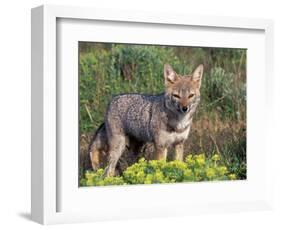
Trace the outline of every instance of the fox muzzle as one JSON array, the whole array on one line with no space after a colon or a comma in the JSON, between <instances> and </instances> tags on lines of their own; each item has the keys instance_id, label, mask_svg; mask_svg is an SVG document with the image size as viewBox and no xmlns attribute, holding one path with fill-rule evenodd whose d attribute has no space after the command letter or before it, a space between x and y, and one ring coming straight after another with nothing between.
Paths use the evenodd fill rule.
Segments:
<instances>
[{"instance_id":1,"label":"fox muzzle","mask_svg":"<svg viewBox=\"0 0 281 230\"><path fill-rule=\"evenodd\" d=\"M190 110L190 106L182 106L180 109L182 113L186 113Z\"/></svg>"}]
</instances>

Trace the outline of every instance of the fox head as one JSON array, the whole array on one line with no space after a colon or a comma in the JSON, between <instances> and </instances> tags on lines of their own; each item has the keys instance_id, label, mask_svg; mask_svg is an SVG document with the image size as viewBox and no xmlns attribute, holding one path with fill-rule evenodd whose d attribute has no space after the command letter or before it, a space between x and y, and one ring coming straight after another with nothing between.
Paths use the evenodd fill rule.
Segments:
<instances>
[{"instance_id":1,"label":"fox head","mask_svg":"<svg viewBox=\"0 0 281 230\"><path fill-rule=\"evenodd\" d=\"M197 106L200 100L200 90L201 82L203 74L203 65L201 64L194 70L192 74L188 75L180 75L175 72L169 64L165 64L164 67L165 89L165 103L168 109L169 109L175 113L182 114L182 115L186 114L191 110Z\"/></svg>"}]
</instances>

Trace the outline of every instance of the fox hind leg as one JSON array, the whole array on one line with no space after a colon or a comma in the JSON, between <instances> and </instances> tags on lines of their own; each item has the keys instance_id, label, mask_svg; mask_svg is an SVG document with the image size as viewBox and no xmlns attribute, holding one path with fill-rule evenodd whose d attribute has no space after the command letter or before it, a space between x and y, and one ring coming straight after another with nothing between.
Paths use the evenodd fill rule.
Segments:
<instances>
[{"instance_id":1,"label":"fox hind leg","mask_svg":"<svg viewBox=\"0 0 281 230\"><path fill-rule=\"evenodd\" d=\"M101 154L99 150L95 149L92 149L90 152L90 157L93 170L97 170L99 168L100 164L100 154Z\"/></svg>"},{"instance_id":2,"label":"fox hind leg","mask_svg":"<svg viewBox=\"0 0 281 230\"><path fill-rule=\"evenodd\" d=\"M97 170L99 168L103 165L105 159L103 159L103 152L107 150L107 146L108 146L106 138L105 125L103 124L102 123L94 135L91 142L89 146L89 150L88 150L92 168L93 170Z\"/></svg>"},{"instance_id":3,"label":"fox hind leg","mask_svg":"<svg viewBox=\"0 0 281 230\"><path fill-rule=\"evenodd\" d=\"M115 135L117 136L112 136L110 141L109 142L109 162L108 166L105 171L105 176L114 176L117 163L122 154L125 149L126 145L126 140L125 136L121 135Z\"/></svg>"}]
</instances>

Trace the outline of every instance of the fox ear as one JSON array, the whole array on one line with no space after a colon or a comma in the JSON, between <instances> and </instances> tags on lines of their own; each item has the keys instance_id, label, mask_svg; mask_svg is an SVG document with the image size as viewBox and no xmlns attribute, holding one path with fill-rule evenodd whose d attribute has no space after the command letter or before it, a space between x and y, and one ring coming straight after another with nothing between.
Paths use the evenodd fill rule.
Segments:
<instances>
[{"instance_id":1,"label":"fox ear","mask_svg":"<svg viewBox=\"0 0 281 230\"><path fill-rule=\"evenodd\" d=\"M165 85L172 84L178 79L178 77L176 73L169 64L165 64L164 67L164 71Z\"/></svg>"},{"instance_id":2,"label":"fox ear","mask_svg":"<svg viewBox=\"0 0 281 230\"><path fill-rule=\"evenodd\" d=\"M203 68L204 70L203 64L200 64L194 71L192 75L192 80L196 82L198 82L200 88L201 85L201 82L203 74Z\"/></svg>"}]
</instances>

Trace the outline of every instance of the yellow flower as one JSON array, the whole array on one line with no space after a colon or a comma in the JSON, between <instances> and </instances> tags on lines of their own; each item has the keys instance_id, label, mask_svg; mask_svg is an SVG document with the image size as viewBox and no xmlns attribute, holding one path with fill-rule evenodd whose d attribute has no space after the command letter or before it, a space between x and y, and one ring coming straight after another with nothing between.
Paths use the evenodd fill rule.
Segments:
<instances>
[{"instance_id":1,"label":"yellow flower","mask_svg":"<svg viewBox=\"0 0 281 230\"><path fill-rule=\"evenodd\" d=\"M192 159L193 155L192 157L192 154L190 154L186 156L185 160L186 162Z\"/></svg>"},{"instance_id":2,"label":"yellow flower","mask_svg":"<svg viewBox=\"0 0 281 230\"><path fill-rule=\"evenodd\" d=\"M151 180L147 179L145 179L144 184L151 184L153 182Z\"/></svg>"},{"instance_id":3,"label":"yellow flower","mask_svg":"<svg viewBox=\"0 0 281 230\"><path fill-rule=\"evenodd\" d=\"M88 179L87 181L86 179L86 186L92 186L93 185L93 181Z\"/></svg>"},{"instance_id":4,"label":"yellow flower","mask_svg":"<svg viewBox=\"0 0 281 230\"><path fill-rule=\"evenodd\" d=\"M144 184L151 184L152 183L153 177L150 173L149 175L147 175L144 181Z\"/></svg>"},{"instance_id":5,"label":"yellow flower","mask_svg":"<svg viewBox=\"0 0 281 230\"><path fill-rule=\"evenodd\" d=\"M195 157L196 164L200 167L204 165L205 165L205 158L204 154L200 154L196 156Z\"/></svg>"},{"instance_id":6,"label":"yellow flower","mask_svg":"<svg viewBox=\"0 0 281 230\"><path fill-rule=\"evenodd\" d=\"M137 177L140 179L144 177L145 177L145 175L143 171L139 171L137 174Z\"/></svg>"},{"instance_id":7,"label":"yellow flower","mask_svg":"<svg viewBox=\"0 0 281 230\"><path fill-rule=\"evenodd\" d=\"M152 160L148 163L153 167L157 167L158 165L158 161L156 160Z\"/></svg>"},{"instance_id":8,"label":"yellow flower","mask_svg":"<svg viewBox=\"0 0 281 230\"><path fill-rule=\"evenodd\" d=\"M214 178L215 176L215 170L212 168L208 168L206 171L206 176L210 179Z\"/></svg>"},{"instance_id":9,"label":"yellow flower","mask_svg":"<svg viewBox=\"0 0 281 230\"><path fill-rule=\"evenodd\" d=\"M220 156L218 154L214 154L211 159L214 161L219 161L220 160Z\"/></svg>"},{"instance_id":10,"label":"yellow flower","mask_svg":"<svg viewBox=\"0 0 281 230\"><path fill-rule=\"evenodd\" d=\"M203 166L205 163L205 159L202 159L200 158L196 160L196 162L198 165L199 166Z\"/></svg>"},{"instance_id":11,"label":"yellow flower","mask_svg":"<svg viewBox=\"0 0 281 230\"><path fill-rule=\"evenodd\" d=\"M104 186L105 184L105 182L103 181L98 181L96 185L100 186Z\"/></svg>"},{"instance_id":12,"label":"yellow flower","mask_svg":"<svg viewBox=\"0 0 281 230\"><path fill-rule=\"evenodd\" d=\"M199 168L195 168L194 171L194 173L196 180L200 180L202 177L202 173L203 171Z\"/></svg>"},{"instance_id":13,"label":"yellow flower","mask_svg":"<svg viewBox=\"0 0 281 230\"><path fill-rule=\"evenodd\" d=\"M155 174L154 178L158 181L162 181L164 177L163 173L159 170L158 169L155 173Z\"/></svg>"},{"instance_id":14,"label":"yellow flower","mask_svg":"<svg viewBox=\"0 0 281 230\"><path fill-rule=\"evenodd\" d=\"M184 172L184 177L187 178L191 176L192 176L192 170L190 169L185 169Z\"/></svg>"},{"instance_id":15,"label":"yellow flower","mask_svg":"<svg viewBox=\"0 0 281 230\"><path fill-rule=\"evenodd\" d=\"M85 178L88 179L93 179L95 176L96 175L92 172L88 171L85 173Z\"/></svg>"},{"instance_id":16,"label":"yellow flower","mask_svg":"<svg viewBox=\"0 0 281 230\"><path fill-rule=\"evenodd\" d=\"M216 168L219 175L222 176L226 174L227 172L227 168L225 166L221 166Z\"/></svg>"},{"instance_id":17,"label":"yellow flower","mask_svg":"<svg viewBox=\"0 0 281 230\"><path fill-rule=\"evenodd\" d=\"M195 160L194 160L192 155L191 154L189 155L185 158L185 162L186 162L188 166L193 166L195 164Z\"/></svg>"},{"instance_id":18,"label":"yellow flower","mask_svg":"<svg viewBox=\"0 0 281 230\"><path fill-rule=\"evenodd\" d=\"M234 174L229 174L228 177L230 180L235 180L236 179L236 175Z\"/></svg>"},{"instance_id":19,"label":"yellow flower","mask_svg":"<svg viewBox=\"0 0 281 230\"><path fill-rule=\"evenodd\" d=\"M203 153L199 154L196 156L199 158L205 159L205 154Z\"/></svg>"},{"instance_id":20,"label":"yellow flower","mask_svg":"<svg viewBox=\"0 0 281 230\"><path fill-rule=\"evenodd\" d=\"M140 158L138 162L141 163L145 162L145 158L141 158L141 160Z\"/></svg>"}]
</instances>

